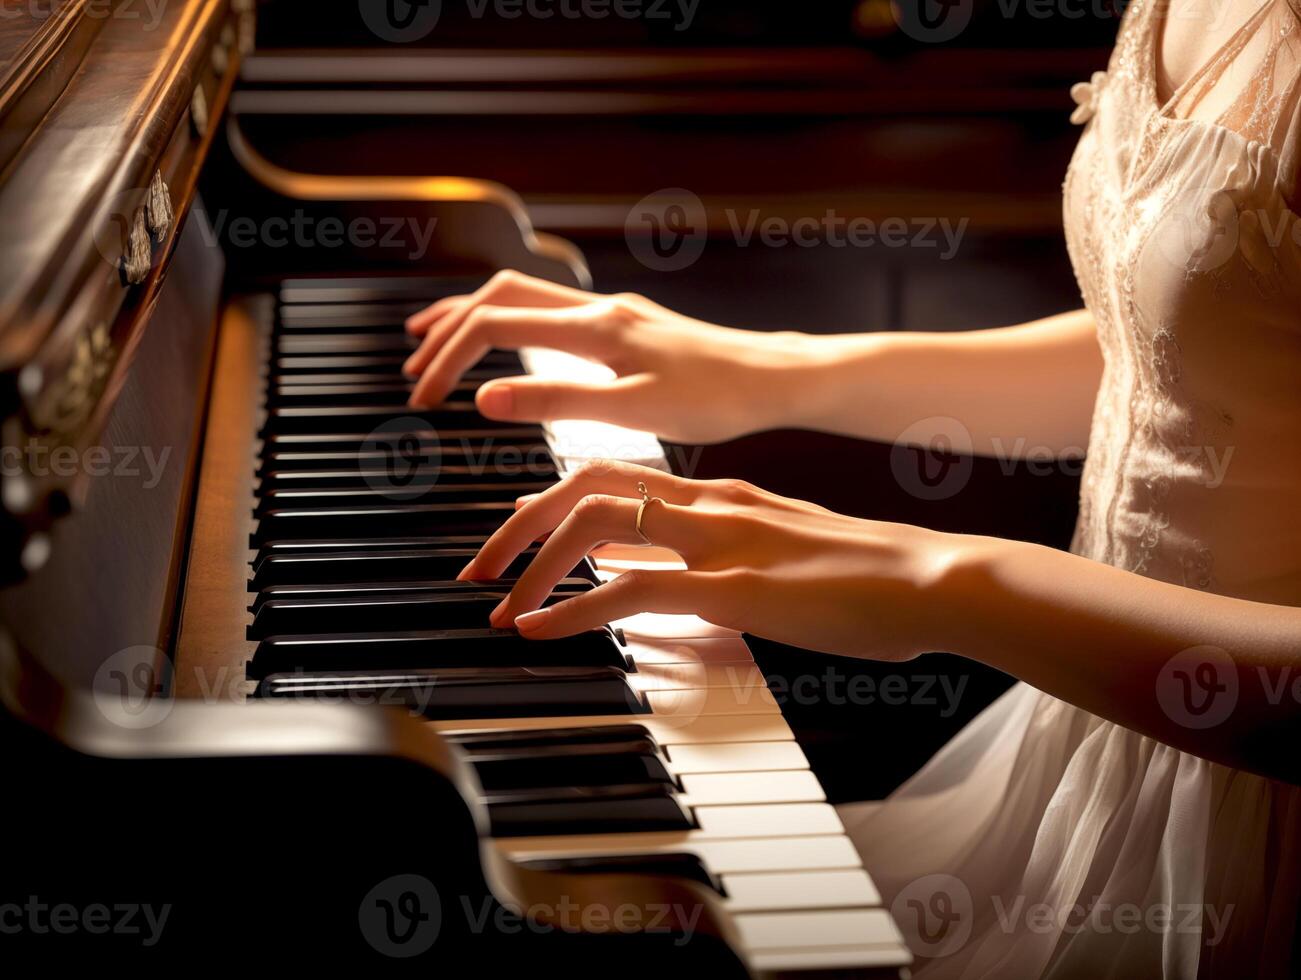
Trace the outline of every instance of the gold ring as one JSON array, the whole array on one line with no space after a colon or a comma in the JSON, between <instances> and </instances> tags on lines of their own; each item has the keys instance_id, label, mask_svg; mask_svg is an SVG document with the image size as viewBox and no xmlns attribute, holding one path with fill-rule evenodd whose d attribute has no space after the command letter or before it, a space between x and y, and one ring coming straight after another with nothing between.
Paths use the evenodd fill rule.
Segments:
<instances>
[{"instance_id":1,"label":"gold ring","mask_svg":"<svg viewBox=\"0 0 1301 980\"><path fill-rule=\"evenodd\" d=\"M644 482L638 482L637 489L642 498L636 514L635 527L637 533L647 545L653 544L643 530L643 521L644 513L648 505L655 501L663 502L661 498L650 496L647 488Z\"/></svg>"}]
</instances>

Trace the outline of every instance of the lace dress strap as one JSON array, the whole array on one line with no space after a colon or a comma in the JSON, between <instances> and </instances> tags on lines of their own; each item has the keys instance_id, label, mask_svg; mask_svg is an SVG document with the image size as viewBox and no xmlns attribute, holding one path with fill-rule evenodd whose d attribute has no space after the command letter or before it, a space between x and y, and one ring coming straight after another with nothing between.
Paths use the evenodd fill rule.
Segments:
<instances>
[{"instance_id":1,"label":"lace dress strap","mask_svg":"<svg viewBox=\"0 0 1301 980\"><path fill-rule=\"evenodd\" d=\"M1271 149L1279 161L1279 188L1294 210L1297 199L1298 146L1301 131L1301 0L1266 0L1203 65L1170 95L1160 111L1168 117L1201 121L1228 129ZM1162 17L1153 19L1159 30L1162 26Z\"/></svg>"}]
</instances>

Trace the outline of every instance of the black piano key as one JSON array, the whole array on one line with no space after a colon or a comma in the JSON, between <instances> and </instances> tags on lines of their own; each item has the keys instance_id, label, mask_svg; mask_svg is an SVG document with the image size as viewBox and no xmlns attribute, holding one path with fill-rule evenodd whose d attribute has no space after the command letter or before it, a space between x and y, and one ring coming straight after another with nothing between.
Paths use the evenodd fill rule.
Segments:
<instances>
[{"instance_id":1,"label":"black piano key","mask_svg":"<svg viewBox=\"0 0 1301 980\"><path fill-rule=\"evenodd\" d=\"M262 678L255 693L260 698L297 698L406 706L432 719L569 715L611 715L648 713L644 699L629 687L623 671L613 668L529 667L436 669L398 673L351 671L326 674L277 674Z\"/></svg>"},{"instance_id":2,"label":"black piano key","mask_svg":"<svg viewBox=\"0 0 1301 980\"><path fill-rule=\"evenodd\" d=\"M652 853L625 855L597 855L536 859L518 862L523 867L536 870L573 874L624 874L642 876L669 877L693 881L710 888L724 896L727 894L720 879L708 869L697 855L688 852Z\"/></svg>"},{"instance_id":3,"label":"black piano key","mask_svg":"<svg viewBox=\"0 0 1301 980\"><path fill-rule=\"evenodd\" d=\"M465 429L481 438L495 429L515 429L518 423L489 420L478 414L473 404L453 402L430 408L393 405L344 404L301 406L273 406L266 412L263 435L306 434L330 433L337 430L340 422L344 419L369 433L363 438L383 444L395 442L404 434L444 428L459 430Z\"/></svg>"},{"instance_id":4,"label":"black piano key","mask_svg":"<svg viewBox=\"0 0 1301 980\"><path fill-rule=\"evenodd\" d=\"M478 550L488 540L487 534L461 534L432 536L426 535L393 536L380 538L339 538L301 539L265 542L261 547L254 564L271 554L307 554L331 551L385 551L424 548L433 550L466 549Z\"/></svg>"},{"instance_id":5,"label":"black piano key","mask_svg":"<svg viewBox=\"0 0 1301 980\"><path fill-rule=\"evenodd\" d=\"M248 676L255 679L279 673L339 671L387 671L471 667L611 667L626 671L631 664L610 629L596 629L558 640L527 640L512 630L484 629L389 631L339 635L271 636L260 641L248 666Z\"/></svg>"},{"instance_id":6,"label":"black piano key","mask_svg":"<svg viewBox=\"0 0 1301 980\"><path fill-rule=\"evenodd\" d=\"M485 534L460 534L455 535L417 535L368 538L339 538L301 539L265 542L258 554L258 560L271 554L279 554L338 551L399 550L409 548L449 549L480 548L489 538Z\"/></svg>"},{"instance_id":7,"label":"black piano key","mask_svg":"<svg viewBox=\"0 0 1301 980\"><path fill-rule=\"evenodd\" d=\"M365 379L366 375L342 374L333 378L327 375L303 375L302 378L325 379L303 382L292 376L283 376L269 381L265 404L276 406L329 405L342 402L373 405L406 405L414 386L408 381ZM458 382L445 398L448 403L473 403L480 382Z\"/></svg>"},{"instance_id":8,"label":"black piano key","mask_svg":"<svg viewBox=\"0 0 1301 980\"><path fill-rule=\"evenodd\" d=\"M420 338L408 335L403 329L394 328L375 332L347 332L299 330L278 331L272 339L272 352L275 357L303 356L322 357L381 357L396 358L407 356L419 346ZM510 351L490 351L471 368L506 368L518 372L522 370L522 364L517 353Z\"/></svg>"},{"instance_id":9,"label":"black piano key","mask_svg":"<svg viewBox=\"0 0 1301 980\"><path fill-rule=\"evenodd\" d=\"M376 465L327 469L304 469L270 470L261 476L260 491L302 489L392 488L401 480L401 486L405 488L460 485L486 483L496 486L516 486L518 494L537 492L532 489L518 489L522 486L540 484L543 489L554 484L560 477L551 466L530 466L527 472L518 472L512 467L496 473L491 467L445 466L435 462L406 475L399 467Z\"/></svg>"},{"instance_id":10,"label":"black piano key","mask_svg":"<svg viewBox=\"0 0 1301 980\"><path fill-rule=\"evenodd\" d=\"M444 739L466 752L492 752L498 750L508 751L516 748L545 747L559 744L574 745L588 743L600 743L614 739L644 739L659 748L653 736L645 726L633 723L619 725L597 726L572 726L561 728L488 730L445 734Z\"/></svg>"},{"instance_id":11,"label":"black piano key","mask_svg":"<svg viewBox=\"0 0 1301 980\"><path fill-rule=\"evenodd\" d=\"M499 837L670 831L690 830L694 826L691 816L675 795L672 787L666 783L650 782L642 784L595 786L573 786L531 790L501 791L484 794L493 836Z\"/></svg>"},{"instance_id":12,"label":"black piano key","mask_svg":"<svg viewBox=\"0 0 1301 980\"><path fill-rule=\"evenodd\" d=\"M249 609L256 615L268 601L278 599L364 599L411 593L455 595L471 595L477 593L493 593L504 597L518 580L512 579L473 581L443 580L321 584L275 585L266 587L257 593ZM587 578L569 577L561 580L553 587L553 593L571 595L589 591L595 586Z\"/></svg>"},{"instance_id":13,"label":"black piano key","mask_svg":"<svg viewBox=\"0 0 1301 980\"><path fill-rule=\"evenodd\" d=\"M262 456L257 475L264 476L270 473L306 470L387 470L393 467L408 467L413 460L465 481L479 474L513 477L550 477L558 471L544 443L506 439L500 441L480 440L464 443L418 439L414 444L399 439L396 446L389 442L372 439L341 450L315 450L310 443L306 449L282 449L286 444L283 438L274 439Z\"/></svg>"},{"instance_id":14,"label":"black piano key","mask_svg":"<svg viewBox=\"0 0 1301 980\"><path fill-rule=\"evenodd\" d=\"M269 406L289 406L334 405L342 402L351 404L380 405L406 405L413 387L410 383L388 381L367 383L325 383L306 385L287 383L276 383L268 387L266 402Z\"/></svg>"},{"instance_id":15,"label":"black piano key","mask_svg":"<svg viewBox=\"0 0 1301 980\"><path fill-rule=\"evenodd\" d=\"M420 502L338 508L288 508L269 511L262 515L252 537L253 547L270 540L300 538L389 536L399 534L492 533L515 511L513 503L488 502L445 504Z\"/></svg>"},{"instance_id":16,"label":"black piano key","mask_svg":"<svg viewBox=\"0 0 1301 980\"><path fill-rule=\"evenodd\" d=\"M418 591L356 596L270 597L261 603L247 631L248 639L258 639L276 635L365 632L371 630L473 629L488 627L490 613L506 596L506 590L481 589L470 593ZM548 605L572 596L573 592L554 592L543 601Z\"/></svg>"},{"instance_id":17,"label":"black piano key","mask_svg":"<svg viewBox=\"0 0 1301 980\"><path fill-rule=\"evenodd\" d=\"M383 276L354 276L289 278L280 282L279 295L282 306L316 303L358 304L376 302L409 300L423 308L446 296L471 294L483 284L483 276L408 276L387 275Z\"/></svg>"},{"instance_id":18,"label":"black piano key","mask_svg":"<svg viewBox=\"0 0 1301 980\"><path fill-rule=\"evenodd\" d=\"M376 386L405 385L409 389L413 383L409 380L396 377L377 377L374 373L339 371L307 373L271 374L266 379L270 386L313 387L317 386L350 385ZM471 392L476 391L480 384L471 379L464 379L455 386L454 391Z\"/></svg>"},{"instance_id":19,"label":"black piano key","mask_svg":"<svg viewBox=\"0 0 1301 980\"><path fill-rule=\"evenodd\" d=\"M280 307L277 329L283 332L311 332L316 329L322 332L334 330L346 331L350 326L358 333L373 330L403 331L406 319L424 307L419 301L381 302L361 304L349 303L315 303L285 304Z\"/></svg>"},{"instance_id":20,"label":"black piano key","mask_svg":"<svg viewBox=\"0 0 1301 980\"><path fill-rule=\"evenodd\" d=\"M268 364L268 373L273 376L288 376L309 373L348 371L376 376L395 377L400 376L409 354L369 355L309 355L289 354L272 356Z\"/></svg>"},{"instance_id":21,"label":"black piano key","mask_svg":"<svg viewBox=\"0 0 1301 980\"><path fill-rule=\"evenodd\" d=\"M416 440L416 448L422 452L437 453L439 458L447 458L454 454L476 460L493 459L494 455L509 454L513 457L515 451L534 448L545 444L545 435L539 425L518 425L513 427L489 430L460 428L404 430L392 435L387 432L337 430L308 433L264 433L263 455L282 452L409 452L408 439Z\"/></svg>"},{"instance_id":22,"label":"black piano key","mask_svg":"<svg viewBox=\"0 0 1301 980\"><path fill-rule=\"evenodd\" d=\"M428 482L413 478L408 480L400 475L388 475L389 483L379 482L373 486L342 488L269 489L261 493L255 511L258 516L272 511L290 508L341 508L364 507L396 502L461 503L491 502L512 503L521 495L540 492L552 486L554 481L457 483Z\"/></svg>"},{"instance_id":23,"label":"black piano key","mask_svg":"<svg viewBox=\"0 0 1301 980\"><path fill-rule=\"evenodd\" d=\"M271 380L268 385L265 403L270 406L292 406L335 405L340 403L372 405L406 405L414 386L410 381L379 380L359 381L321 381L309 384L298 383L292 376L285 376L291 380ZM445 397L445 403L470 406L474 401L480 382L460 382ZM363 375L340 375L345 378L366 377ZM321 375L307 375L303 377L319 378Z\"/></svg>"},{"instance_id":24,"label":"black piano key","mask_svg":"<svg viewBox=\"0 0 1301 980\"><path fill-rule=\"evenodd\" d=\"M459 745L465 758L473 764L482 787L487 791L569 785L604 785L652 782L675 783L654 742L647 737L611 737L603 742L554 743L550 745L510 748L495 746L488 750L471 750Z\"/></svg>"},{"instance_id":25,"label":"black piano key","mask_svg":"<svg viewBox=\"0 0 1301 980\"><path fill-rule=\"evenodd\" d=\"M331 372L349 372L379 378L383 377L392 378L399 377L409 354L369 355L321 355L287 354L273 357L268 364L269 376L287 380L295 376ZM468 369L462 376L464 381L477 382L522 374L522 365L497 364Z\"/></svg>"},{"instance_id":26,"label":"black piano key","mask_svg":"<svg viewBox=\"0 0 1301 980\"><path fill-rule=\"evenodd\" d=\"M478 552L477 548L400 548L390 549L288 552L283 550L269 553L255 564L251 585L256 591L274 585L300 585L403 580L453 580ZM514 578L521 574L536 553L536 548L529 548L512 562L501 577Z\"/></svg>"},{"instance_id":27,"label":"black piano key","mask_svg":"<svg viewBox=\"0 0 1301 980\"><path fill-rule=\"evenodd\" d=\"M488 539L488 533L469 534L419 535L399 535L379 537L349 537L270 539L260 545L253 563L254 569L264 559L273 555L305 557L330 553L360 553L423 550L434 552L452 552L469 557L481 549ZM529 545L523 553L530 554L537 550L538 545ZM583 575L587 574L585 565Z\"/></svg>"},{"instance_id":28,"label":"black piano key","mask_svg":"<svg viewBox=\"0 0 1301 980\"><path fill-rule=\"evenodd\" d=\"M278 356L293 355L381 355L393 357L413 353L420 340L403 334L383 334L377 335L304 333L300 334L283 334L273 338L273 351Z\"/></svg>"},{"instance_id":29,"label":"black piano key","mask_svg":"<svg viewBox=\"0 0 1301 980\"><path fill-rule=\"evenodd\" d=\"M481 548L486 538L478 535L452 535L440 537L403 536L388 539L312 539L267 541L258 549L253 564L254 574L249 587L259 590L275 585L292 586L317 586L336 585L359 581L393 583L419 583L433 580L457 587L467 584L455 581L455 576ZM396 564L386 564L381 558L369 563L349 564L340 560L318 567L271 563L264 571L263 562L274 555L282 559L326 556L341 559L349 555L380 555L414 550L433 552L431 563L421 566L419 558L412 558L405 570ZM584 558L568 576L597 584L599 580L591 560ZM529 545L508 568L521 571L537 552L539 545ZM358 579L344 572L361 570L388 571L384 578ZM508 574L495 581L503 583L513 581L515 574ZM436 573L415 574L421 567L434 568ZM396 567L404 574L391 574ZM440 560L437 553L445 553L446 557Z\"/></svg>"}]
</instances>

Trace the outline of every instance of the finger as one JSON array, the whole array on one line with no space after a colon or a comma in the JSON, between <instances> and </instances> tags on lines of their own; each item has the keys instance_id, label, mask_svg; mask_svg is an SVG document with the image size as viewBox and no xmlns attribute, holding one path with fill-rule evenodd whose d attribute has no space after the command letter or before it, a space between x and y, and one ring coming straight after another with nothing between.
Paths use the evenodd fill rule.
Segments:
<instances>
[{"instance_id":1,"label":"finger","mask_svg":"<svg viewBox=\"0 0 1301 980\"><path fill-rule=\"evenodd\" d=\"M593 461L570 477L540 493L531 501L519 507L488 540L458 577L464 580L497 578L518 555L532 543L559 526L585 497L595 494L625 496L637 503L636 489L639 482L645 483L650 494L674 503L690 504L696 495L690 482L651 468L615 461Z\"/></svg>"},{"instance_id":2,"label":"finger","mask_svg":"<svg viewBox=\"0 0 1301 980\"><path fill-rule=\"evenodd\" d=\"M521 376L514 378L489 382L480 387L476 394L476 407L488 418L504 421L515 420L537 422L561 419L592 419L615 424L627 424L630 418L629 413L639 407L638 397L645 392L649 380L644 376L635 376L602 383L559 382Z\"/></svg>"},{"instance_id":3,"label":"finger","mask_svg":"<svg viewBox=\"0 0 1301 980\"><path fill-rule=\"evenodd\" d=\"M687 570L638 570L624 573L612 581L593 590L542 609L521 614L514 621L522 636L532 639L547 639L568 636L642 612L685 614L700 612L708 597L711 584L709 574Z\"/></svg>"},{"instance_id":4,"label":"finger","mask_svg":"<svg viewBox=\"0 0 1301 980\"><path fill-rule=\"evenodd\" d=\"M624 498L594 495L584 499L549 536L522 574L511 593L491 617L497 621L501 612L509 613L507 621L515 614L537 607L558 581L568 575L595 548L608 543L634 544L644 542L636 530L637 514L642 502ZM719 539L723 530L709 526L717 521L717 515L656 501L644 510L642 528L649 540L678 554L689 564L704 551L715 553L722 551ZM491 576L485 572L473 571L469 577L478 578L498 577L501 571Z\"/></svg>"},{"instance_id":5,"label":"finger","mask_svg":"<svg viewBox=\"0 0 1301 980\"><path fill-rule=\"evenodd\" d=\"M438 351L464 322L464 315L455 311L428 327L415 351L410 354L402 366L401 373L408 379L418 379L423 371L436 355Z\"/></svg>"},{"instance_id":6,"label":"finger","mask_svg":"<svg viewBox=\"0 0 1301 980\"><path fill-rule=\"evenodd\" d=\"M642 540L636 529L636 516L641 502L619 497L591 496L584 499L553 532L522 574L510 593L490 615L490 622L496 626L508 625L519 613L538 608L559 581L569 575L576 565L594 548L609 542L630 544ZM642 526L649 536L652 523L667 545L669 539L681 542L698 537L684 533L687 525L697 518L690 510L679 509L680 513L655 514L652 522L651 510L658 511L670 505L657 504L646 512Z\"/></svg>"},{"instance_id":7,"label":"finger","mask_svg":"<svg viewBox=\"0 0 1301 980\"><path fill-rule=\"evenodd\" d=\"M556 307L581 304L592 300L596 294L525 275L511 270L505 270L491 277L476 293L446 297L408 318L406 324L407 330L416 335L423 335L442 317L462 307L470 307L479 302L508 306Z\"/></svg>"},{"instance_id":8,"label":"finger","mask_svg":"<svg viewBox=\"0 0 1301 980\"><path fill-rule=\"evenodd\" d=\"M409 377L418 377L432 361L442 347L463 325L469 316L477 309L481 309L483 304L473 299L451 308L439 319L430 323L426 329L421 343L403 364L402 373Z\"/></svg>"},{"instance_id":9,"label":"finger","mask_svg":"<svg viewBox=\"0 0 1301 980\"><path fill-rule=\"evenodd\" d=\"M409 334L422 337L438 319L457 307L473 300L475 294L458 294L443 298L408 317L405 322L405 328Z\"/></svg>"},{"instance_id":10,"label":"finger","mask_svg":"<svg viewBox=\"0 0 1301 980\"><path fill-rule=\"evenodd\" d=\"M594 307L577 313L574 308L554 310L514 308L480 305L464 319L447 340L430 353L431 360L417 369L423 373L412 392L411 405L430 405L440 402L463 373L493 348L516 349L526 346L541 346L558 348L582 355L596 353L598 340L593 328L600 311ZM418 361L425 345L408 360L408 366Z\"/></svg>"}]
</instances>

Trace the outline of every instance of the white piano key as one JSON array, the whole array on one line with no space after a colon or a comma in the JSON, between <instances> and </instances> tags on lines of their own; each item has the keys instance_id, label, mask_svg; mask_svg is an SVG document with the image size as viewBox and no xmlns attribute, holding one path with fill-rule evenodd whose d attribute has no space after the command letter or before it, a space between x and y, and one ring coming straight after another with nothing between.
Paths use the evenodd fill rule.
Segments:
<instances>
[{"instance_id":1,"label":"white piano key","mask_svg":"<svg viewBox=\"0 0 1301 980\"><path fill-rule=\"evenodd\" d=\"M503 843L526 849L568 849L578 853L621 853L628 848L666 852L682 849L692 844L710 841L827 837L843 836L843 827L829 803L774 803L762 804L698 807L693 812L700 826L690 830L678 831L515 838ZM726 812L728 819L715 819Z\"/></svg>"},{"instance_id":2,"label":"white piano key","mask_svg":"<svg viewBox=\"0 0 1301 980\"><path fill-rule=\"evenodd\" d=\"M693 811L697 821L699 834L713 838L734 838L833 835L843 835L844 828L833 806L824 802L714 806L700 806Z\"/></svg>"},{"instance_id":3,"label":"white piano key","mask_svg":"<svg viewBox=\"0 0 1301 980\"><path fill-rule=\"evenodd\" d=\"M466 719L428 722L436 731L444 733L479 731L514 731L577 727L637 724L644 726L661 745L756 741L761 742L792 740L793 734L779 713L764 714L673 717L649 715L623 715Z\"/></svg>"},{"instance_id":4,"label":"white piano key","mask_svg":"<svg viewBox=\"0 0 1301 980\"><path fill-rule=\"evenodd\" d=\"M886 910L878 908L808 911L743 913L734 917L746 949L754 951L772 950L777 951L844 946L881 947L890 948L904 945L904 939Z\"/></svg>"},{"instance_id":5,"label":"white piano key","mask_svg":"<svg viewBox=\"0 0 1301 980\"><path fill-rule=\"evenodd\" d=\"M651 708L653 716L665 721L676 720L680 721L704 715L765 714L781 714L774 696L766 686L761 688L704 688L649 691L644 696ZM632 716L629 720L634 721L643 716Z\"/></svg>"},{"instance_id":6,"label":"white piano key","mask_svg":"<svg viewBox=\"0 0 1301 980\"><path fill-rule=\"evenodd\" d=\"M851 946L828 949L802 949L790 951L765 951L748 955L747 961L751 970L768 976L823 971L850 974L859 971L870 971L903 968L913 963L911 953L902 945L880 945L876 946Z\"/></svg>"},{"instance_id":7,"label":"white piano key","mask_svg":"<svg viewBox=\"0 0 1301 980\"><path fill-rule=\"evenodd\" d=\"M843 907L877 907L881 905L881 896L865 871L847 869L834 871L738 874L721 876L729 908L735 912L821 909Z\"/></svg>"},{"instance_id":8,"label":"white piano key","mask_svg":"<svg viewBox=\"0 0 1301 980\"><path fill-rule=\"evenodd\" d=\"M638 662L638 672L627 674L627 681L634 690L645 692L719 687L746 690L767 689L765 679L752 662L660 664L645 664Z\"/></svg>"},{"instance_id":9,"label":"white piano key","mask_svg":"<svg viewBox=\"0 0 1301 980\"><path fill-rule=\"evenodd\" d=\"M692 745L675 745L665 750L668 757L668 767L675 774L718 772L733 772L793 769L808 769L808 761L798 743L790 740L766 743L735 743Z\"/></svg>"},{"instance_id":10,"label":"white piano key","mask_svg":"<svg viewBox=\"0 0 1301 980\"><path fill-rule=\"evenodd\" d=\"M686 568L685 563L677 553L662 547L640 544L605 543L596 548L590 555L599 571L608 565L611 572L623 571L633 567L658 568Z\"/></svg>"},{"instance_id":11,"label":"white piano key","mask_svg":"<svg viewBox=\"0 0 1301 980\"><path fill-rule=\"evenodd\" d=\"M682 570L687 568L685 561L669 550L655 546L647 546L639 549L630 545L616 552L608 546L604 547L591 555L601 581L607 581L626 571L633 569L664 570Z\"/></svg>"},{"instance_id":12,"label":"white piano key","mask_svg":"<svg viewBox=\"0 0 1301 980\"><path fill-rule=\"evenodd\" d=\"M776 772L717 773L681 776L682 793L680 798L684 804L692 806L726 805L752 803L825 802L825 793L813 773L808 770L788 770Z\"/></svg>"},{"instance_id":13,"label":"white piano key","mask_svg":"<svg viewBox=\"0 0 1301 980\"><path fill-rule=\"evenodd\" d=\"M661 444L654 434L590 420L561 420L544 424L553 451L565 470L572 470L588 459L618 459L638 463L667 471L668 467ZM521 358L529 373L540 377L562 380L597 382L614 380L614 372L606 366L562 351L542 348L528 348L520 351Z\"/></svg>"},{"instance_id":14,"label":"white piano key","mask_svg":"<svg viewBox=\"0 0 1301 980\"><path fill-rule=\"evenodd\" d=\"M764 697L752 705L750 688L763 682L740 635L692 616L641 614L613 624L623 629L639 674L632 683L640 690L663 695L677 689L711 688L720 683L733 690L723 703L716 698L659 701L654 716L529 719L440 723L440 730L533 729L571 725L642 723L660 743L694 807L699 829L680 833L520 839L495 842L507 853L528 856L692 851L724 881L752 970L772 975L816 971L898 970L913 960L850 842L833 807L827 803L787 725ZM563 421L544 427L562 473L570 473L589 458L615 458L670 471L661 446L653 435L592 422ZM608 367L558 351L532 349L521 352L527 371L543 376L573 380L609 379L613 374ZM684 568L676 554L659 548L606 547L592 557L603 581L631 568ZM743 800L805 794L816 797L810 802L748 803ZM726 669L743 665L733 685ZM708 798L720 805L699 805Z\"/></svg>"},{"instance_id":15,"label":"white piano key","mask_svg":"<svg viewBox=\"0 0 1301 980\"><path fill-rule=\"evenodd\" d=\"M739 638L740 634L736 631L713 625L693 615L664 614L647 612L634 615L611 623L611 625L623 630L629 639L646 637L677 640L718 637Z\"/></svg>"},{"instance_id":16,"label":"white piano key","mask_svg":"<svg viewBox=\"0 0 1301 980\"><path fill-rule=\"evenodd\" d=\"M851 869L861 868L857 853L847 838L839 835L800 837L711 840L692 831L677 833L587 835L567 837L498 838L494 843L502 853L516 860L539 858L693 852L714 874Z\"/></svg>"},{"instance_id":17,"label":"white piano key","mask_svg":"<svg viewBox=\"0 0 1301 980\"><path fill-rule=\"evenodd\" d=\"M646 664L705 663L734 663L740 661L753 662L753 656L745 642L739 637L686 639L680 638L648 637L644 636L627 637L627 650L639 667Z\"/></svg>"}]
</instances>

